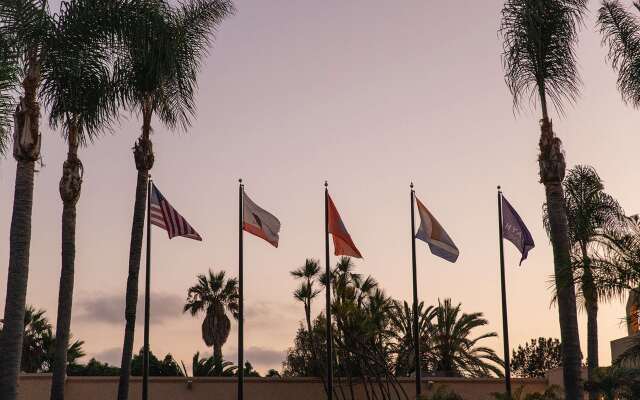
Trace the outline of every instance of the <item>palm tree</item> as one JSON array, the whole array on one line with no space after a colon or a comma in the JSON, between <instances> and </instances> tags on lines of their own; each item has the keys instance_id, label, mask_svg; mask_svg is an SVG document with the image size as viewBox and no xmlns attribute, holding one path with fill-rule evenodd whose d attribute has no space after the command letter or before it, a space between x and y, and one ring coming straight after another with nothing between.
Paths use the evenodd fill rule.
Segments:
<instances>
[{"instance_id":1,"label":"palm tree","mask_svg":"<svg viewBox=\"0 0 640 400\"><path fill-rule=\"evenodd\" d=\"M563 184L571 247L571 253L574 266L574 278L578 287L578 295L582 298L587 314L587 334L588 370L589 380L593 379L594 372L599 367L598 352L598 326L597 322L598 308L598 302L621 294L624 289L600 283L598 279L599 275L598 266L607 265L612 261L603 259L607 253L598 250L602 241L606 240L610 232L622 224L625 218L622 208L614 198L605 192L603 182L593 167L578 165L569 171ZM597 392L591 391L589 396L591 400L597 400ZM545 207L545 226L548 227L548 219Z\"/></svg>"},{"instance_id":2,"label":"palm tree","mask_svg":"<svg viewBox=\"0 0 640 400\"><path fill-rule=\"evenodd\" d=\"M20 371L30 373L51 372L54 362L54 356L56 345L56 339L53 333L51 325L45 315L46 311L36 309L32 306L28 305L25 310L25 316L23 332L23 339L21 356ZM85 354L82 348L85 342L78 340L68 345L67 354L67 365L74 363L77 359L82 358ZM0 332L2 332L2 326L0 326Z\"/></svg>"},{"instance_id":3,"label":"palm tree","mask_svg":"<svg viewBox=\"0 0 640 400\"><path fill-rule=\"evenodd\" d=\"M117 102L110 75L110 53L109 49L111 33L103 27L106 13L113 12L119 2L111 2L107 8L103 2L92 0L72 0L65 4L55 18L54 25L47 41L48 55L41 65L42 86L41 93L50 112L49 120L52 128L62 127L68 144L68 151L59 188L63 204L62 219L62 258L56 330L57 346L51 390L51 400L64 400L64 391L73 297L75 257L76 206L80 196L83 171L83 165L78 156L78 147L91 141L109 125L117 111Z\"/></svg>"},{"instance_id":4,"label":"palm tree","mask_svg":"<svg viewBox=\"0 0 640 400\"><path fill-rule=\"evenodd\" d=\"M43 44L50 21L46 12L46 0L14 0L0 2L0 25L10 33L10 52L23 62L24 77L21 83L22 91L15 113L13 147L13 155L17 162L12 217L10 231L10 245L9 264L4 316L4 327L0 342L0 400L15 400L17 396L17 383L21 356L23 327L28 277L35 164L40 158L40 134L39 130L40 108L37 100L37 96L40 80L40 65L42 53L45 49Z\"/></svg>"},{"instance_id":5,"label":"palm tree","mask_svg":"<svg viewBox=\"0 0 640 400\"><path fill-rule=\"evenodd\" d=\"M577 319L575 289L573 284L567 218L564 206L564 197L562 185L566 166L560 139L555 136L549 116L547 99L550 99L561 114L565 101L573 102L577 96L580 82L576 65L575 47L577 42L578 28L587 10L587 0L506 0L502 13L500 32L504 41L502 58L505 71L505 80L513 96L514 107L519 108L528 98L532 101L537 97L542 111L539 162L540 181L544 186L549 217L550 233L554 256L554 274L558 300L559 318L563 348L563 372L565 396L568 400L577 400L580 395L580 377L581 355Z\"/></svg>"},{"instance_id":6,"label":"palm tree","mask_svg":"<svg viewBox=\"0 0 640 400\"><path fill-rule=\"evenodd\" d=\"M415 367L413 327L413 311L411 306L405 301L401 302L395 301L390 316L390 327L389 332L393 340L393 351L396 357L395 368L395 374L399 376L408 376L415 371ZM425 308L424 302L420 302L417 309L419 317L418 326L418 330L420 334L420 348L422 349L423 359L426 361L432 345L431 341L432 325L433 318L435 317L435 309L432 305ZM425 372L430 371L432 366L425 363L421 366Z\"/></svg>"},{"instance_id":7,"label":"palm tree","mask_svg":"<svg viewBox=\"0 0 640 400\"><path fill-rule=\"evenodd\" d=\"M192 362L192 375L195 377L234 377L238 366L234 366L232 362L224 361L213 356L206 358L200 358L200 353L196 352L193 357Z\"/></svg>"},{"instance_id":8,"label":"palm tree","mask_svg":"<svg viewBox=\"0 0 640 400\"><path fill-rule=\"evenodd\" d=\"M128 396L129 366L132 355L138 293L138 283L149 172L153 166L154 156L150 135L152 130L151 123L154 115L168 128L173 129L180 125L185 129L189 124L189 117L195 112L194 95L199 68L210 44L213 30L226 17L233 13L234 9L231 0L191 0L182 4L176 9L170 7L163 1L158 3L156 11L140 22L140 29L131 32L129 37L125 40L116 63L116 71L128 107L142 116L142 132L134 147L134 160L138 172L131 235L125 311L125 329L118 400L126 400Z\"/></svg>"},{"instance_id":9,"label":"palm tree","mask_svg":"<svg viewBox=\"0 0 640 400\"><path fill-rule=\"evenodd\" d=\"M188 295L183 311L195 316L201 312L205 312L205 318L202 325L202 338L206 345L213 347L213 357L222 361L222 347L226 342L230 333L231 323L226 313L231 313L233 318L238 319L239 296L238 291L238 282L236 278L225 279L225 270L215 273L209 269L208 275L202 274L198 275L196 284L188 289Z\"/></svg>"},{"instance_id":10,"label":"palm tree","mask_svg":"<svg viewBox=\"0 0 640 400\"><path fill-rule=\"evenodd\" d=\"M297 269L291 272L292 276L298 279L304 279L300 286L294 292L294 297L304 305L305 315L307 326L307 332L311 333L312 329L311 314L311 304L313 300L321 291L313 287L320 272L319 260L306 259L305 264Z\"/></svg>"},{"instance_id":11,"label":"palm tree","mask_svg":"<svg viewBox=\"0 0 640 400\"><path fill-rule=\"evenodd\" d=\"M610 366L612 367L599 368L595 371L593 380L588 384L590 390L598 394L600 399L605 400L632 399L636 399L640 394L639 376L637 369L629 369L618 366Z\"/></svg>"},{"instance_id":12,"label":"palm tree","mask_svg":"<svg viewBox=\"0 0 640 400\"><path fill-rule=\"evenodd\" d=\"M20 370L26 372L34 373L39 371L42 365L44 355L46 351L44 339L48 332L51 332L51 325L45 315L45 310L40 309L36 309L32 306L28 305L25 310L22 357L21 356Z\"/></svg>"},{"instance_id":13,"label":"palm tree","mask_svg":"<svg viewBox=\"0 0 640 400\"><path fill-rule=\"evenodd\" d=\"M434 311L435 316L431 334L432 346L428 356L433 357L433 372L439 376L455 376L488 377L493 373L501 378L503 362L492 349L482 346L477 346L480 341L498 336L495 332L486 333L476 337L471 337L472 331L476 328L488 325L488 321L482 317L482 313L475 313L467 314L462 312L460 303L454 307L449 299L445 299L443 303L439 301Z\"/></svg>"}]
</instances>

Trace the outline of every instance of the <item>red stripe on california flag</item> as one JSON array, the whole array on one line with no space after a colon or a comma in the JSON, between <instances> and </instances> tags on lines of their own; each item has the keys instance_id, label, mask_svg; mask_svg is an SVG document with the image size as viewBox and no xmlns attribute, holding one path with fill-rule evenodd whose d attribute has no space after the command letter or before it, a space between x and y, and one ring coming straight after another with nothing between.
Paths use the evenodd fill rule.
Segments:
<instances>
[{"instance_id":1,"label":"red stripe on california flag","mask_svg":"<svg viewBox=\"0 0 640 400\"><path fill-rule=\"evenodd\" d=\"M248 232L265 240L277 248L278 246L278 242L273 241L269 239L262 229L256 226L245 222L243 222L243 230L244 230Z\"/></svg>"}]
</instances>

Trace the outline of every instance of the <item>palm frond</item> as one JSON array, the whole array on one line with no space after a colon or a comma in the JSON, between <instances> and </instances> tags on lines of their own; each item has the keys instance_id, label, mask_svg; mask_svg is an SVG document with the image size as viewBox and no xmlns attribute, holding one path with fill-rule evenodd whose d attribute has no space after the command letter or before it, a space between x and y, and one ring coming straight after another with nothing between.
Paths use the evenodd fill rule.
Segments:
<instances>
[{"instance_id":1,"label":"palm frond","mask_svg":"<svg viewBox=\"0 0 640 400\"><path fill-rule=\"evenodd\" d=\"M11 32L13 39L12 45L20 56L26 57L28 52L39 52L47 38L52 22L48 10L47 0L3 0L0 4L0 26L6 27L8 32Z\"/></svg>"},{"instance_id":2,"label":"palm frond","mask_svg":"<svg viewBox=\"0 0 640 400\"><path fill-rule=\"evenodd\" d=\"M147 7L130 19L134 24L127 32L122 45L118 47L115 65L115 75L121 89L121 95L132 110L142 110L146 103L150 103L152 112L157 113L162 123L171 129L178 127L185 129L189 126L190 118L195 112L195 103L194 99L198 73L202 62L213 39L212 35L217 25L235 10L230 0L191 0L180 4L178 8L171 8L163 2L152 2L157 7Z\"/></svg>"},{"instance_id":3,"label":"palm frond","mask_svg":"<svg viewBox=\"0 0 640 400\"><path fill-rule=\"evenodd\" d=\"M0 156L4 155L9 143L12 114L15 104L13 93L17 85L17 58L14 50L11 45L12 36L5 26L0 25Z\"/></svg>"},{"instance_id":4,"label":"palm frond","mask_svg":"<svg viewBox=\"0 0 640 400\"><path fill-rule=\"evenodd\" d=\"M102 16L112 11L112 7L97 8L95 4L106 4L102 1L88 0L70 0L62 3L60 12L54 18L55 23L47 40L41 64L42 83L41 88L41 95L50 111L49 116L50 124L55 128L62 125L65 134L72 124L79 134L78 140L82 144L91 141L100 133L109 128L118 111L117 93L111 80L110 61L111 57L110 46L112 33L104 25Z\"/></svg>"},{"instance_id":5,"label":"palm frond","mask_svg":"<svg viewBox=\"0 0 640 400\"><path fill-rule=\"evenodd\" d=\"M635 107L640 107L640 23L618 0L612 1L603 1L601 8L599 9L598 22L602 36L602 43L608 47L608 58L614 69L618 71L617 85L624 101L630 103Z\"/></svg>"},{"instance_id":6,"label":"palm frond","mask_svg":"<svg viewBox=\"0 0 640 400\"><path fill-rule=\"evenodd\" d=\"M535 100L538 96L544 113L546 113L546 97L549 97L559 112L563 114L565 102L573 103L577 97L581 81L578 73L575 50L578 34L578 29L587 10L587 0L507 0L502 10L502 18L499 32L503 40L503 49L502 60L505 73L505 80L512 94L514 109L520 109L526 100L535 105Z\"/></svg>"}]
</instances>

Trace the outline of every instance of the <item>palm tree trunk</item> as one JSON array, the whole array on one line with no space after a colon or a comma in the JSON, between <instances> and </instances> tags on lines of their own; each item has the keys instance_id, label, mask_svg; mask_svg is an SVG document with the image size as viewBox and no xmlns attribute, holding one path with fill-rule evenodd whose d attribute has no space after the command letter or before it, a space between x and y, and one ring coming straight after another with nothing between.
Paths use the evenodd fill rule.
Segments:
<instances>
[{"instance_id":1,"label":"palm tree trunk","mask_svg":"<svg viewBox=\"0 0 640 400\"><path fill-rule=\"evenodd\" d=\"M587 304L586 308L587 312L587 327L588 337L587 341L588 363L588 374L589 380L593 380L594 373L599 366L598 349L598 324L597 322L598 306L597 302L592 304ZM591 391L589 394L589 400L597 400L598 396L597 391Z\"/></svg>"},{"instance_id":2,"label":"palm tree trunk","mask_svg":"<svg viewBox=\"0 0 640 400\"><path fill-rule=\"evenodd\" d=\"M551 240L554 256L554 270L559 312L559 321L561 333L563 373L565 396L566 400L581 400L581 356L577 318L575 289L573 282L573 276L570 259L570 246L568 236L568 229L562 184L566 167L560 140L554 136L551 121L546 117L541 122L540 153L539 158L540 180L545 187L546 199L548 210Z\"/></svg>"},{"instance_id":3,"label":"palm tree trunk","mask_svg":"<svg viewBox=\"0 0 640 400\"><path fill-rule=\"evenodd\" d=\"M219 360L222 362L223 360L222 347L220 344L216 343L214 343L213 348L213 353L214 359Z\"/></svg>"},{"instance_id":4,"label":"palm tree trunk","mask_svg":"<svg viewBox=\"0 0 640 400\"><path fill-rule=\"evenodd\" d=\"M40 158L39 105L36 100L36 94L40 79L40 72L34 54L30 54L29 64L23 84L25 96L21 100L15 112L14 156L17 162L13 208L10 232L10 253L4 316L3 332L0 336L0 400L15 400L17 396L18 377L22 352L25 309L28 276L35 163Z\"/></svg>"},{"instance_id":5,"label":"palm tree trunk","mask_svg":"<svg viewBox=\"0 0 640 400\"><path fill-rule=\"evenodd\" d=\"M305 314L308 332L310 338L312 335L312 329L311 316L310 301L309 299L307 304L305 304Z\"/></svg>"},{"instance_id":6,"label":"palm tree trunk","mask_svg":"<svg viewBox=\"0 0 640 400\"><path fill-rule=\"evenodd\" d=\"M59 187L61 198L63 202L62 225L62 262L59 291L55 344L55 350L51 391L50 396L51 400L63 400L66 374L68 347L70 336L74 282L76 222L76 206L80 196L83 170L81 162L77 156L78 144L78 134L77 127L70 123L68 138L69 146L68 156L63 166L63 172Z\"/></svg>"},{"instance_id":7,"label":"palm tree trunk","mask_svg":"<svg viewBox=\"0 0 640 400\"><path fill-rule=\"evenodd\" d=\"M148 175L153 165L154 159L151 140L149 140L151 115L150 107L143 107L143 125L142 134L136 143L134 149L134 156L138 174L130 245L129 266L126 293L125 316L126 321L121 363L121 369L118 390L118 400L128 400L128 394L132 355L134 340L137 302L138 298L138 283L145 218Z\"/></svg>"},{"instance_id":8,"label":"palm tree trunk","mask_svg":"<svg viewBox=\"0 0 640 400\"><path fill-rule=\"evenodd\" d=\"M599 367L598 350L598 329L597 325L598 301L593 278L593 272L591 268L591 261L588 255L585 243L581 243L583 262L582 290L585 301L585 306L587 314L587 359L588 377L589 381L593 381L595 370ZM589 390L589 400L598 400L598 390Z\"/></svg>"}]
</instances>

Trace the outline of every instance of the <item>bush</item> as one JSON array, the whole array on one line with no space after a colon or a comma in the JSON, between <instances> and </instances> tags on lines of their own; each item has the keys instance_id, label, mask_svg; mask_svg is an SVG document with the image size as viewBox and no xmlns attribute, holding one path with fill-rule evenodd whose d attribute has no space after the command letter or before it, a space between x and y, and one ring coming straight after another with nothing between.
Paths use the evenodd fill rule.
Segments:
<instances>
[{"instance_id":1,"label":"bush","mask_svg":"<svg viewBox=\"0 0 640 400\"><path fill-rule=\"evenodd\" d=\"M433 393L425 396L421 396L418 400L465 400L461 396L454 392L450 390L445 386L438 386Z\"/></svg>"},{"instance_id":2,"label":"bush","mask_svg":"<svg viewBox=\"0 0 640 400\"><path fill-rule=\"evenodd\" d=\"M535 393L523 394L524 386L521 386L513 392L511 399L510 399L506 393L493 393L492 396L497 400L557 400L561 400L560 389L556 386L551 386L546 389L544 393Z\"/></svg>"},{"instance_id":3,"label":"bush","mask_svg":"<svg viewBox=\"0 0 640 400\"><path fill-rule=\"evenodd\" d=\"M120 368L104 363L98 361L93 358L85 365L73 363L68 366L67 370L68 376L119 376L120 372Z\"/></svg>"}]
</instances>

